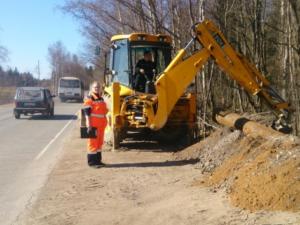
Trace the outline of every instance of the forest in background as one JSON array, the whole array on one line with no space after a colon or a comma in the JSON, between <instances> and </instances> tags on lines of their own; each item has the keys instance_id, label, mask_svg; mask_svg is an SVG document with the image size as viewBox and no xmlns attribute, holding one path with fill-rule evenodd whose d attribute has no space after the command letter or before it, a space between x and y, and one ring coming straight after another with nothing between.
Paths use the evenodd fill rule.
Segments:
<instances>
[{"instance_id":1,"label":"forest in background","mask_svg":"<svg viewBox=\"0 0 300 225\"><path fill-rule=\"evenodd\" d=\"M71 15L80 21L82 33L87 37L86 54L94 63L100 67L104 65L103 58L92 57L95 46L100 44L102 52L109 49L111 36L118 33L143 32L168 34L173 38L174 54L190 40L190 29L193 24L206 18L213 20L236 50L242 53L257 67L287 101L291 103L295 111L290 119L296 135L300 132L299 96L300 92L299 86L300 23L300 2L296 0L159 0L109 0L105 1L97 0L67 0L61 8L65 12ZM261 112L267 110L258 98L251 96L245 92L233 81L226 76L213 62L209 62L196 80L199 105L199 113L201 121L210 119L212 110L217 107L221 107L241 112Z\"/></svg>"},{"instance_id":2,"label":"forest in background","mask_svg":"<svg viewBox=\"0 0 300 225\"><path fill-rule=\"evenodd\" d=\"M56 93L57 89L58 82L60 77L71 76L80 78L83 82L86 89L90 88L89 87L89 83L96 78L94 77L96 73L94 67L86 65L85 61L75 54L70 53L65 47L62 42L58 41L54 43L49 45L48 50L48 59L51 69L51 74L46 76L50 78L39 79L36 74L35 76L29 72L21 72L16 68L8 68L4 69L0 64L0 87L12 88L14 91L16 87L27 86L40 86L47 87L51 89L53 93ZM8 50L4 46L0 46L1 51L0 52L0 63L8 60L9 56ZM38 66L36 69L39 74ZM42 75L45 77L45 74ZM9 98L11 99L11 95Z\"/></svg>"},{"instance_id":3,"label":"forest in background","mask_svg":"<svg viewBox=\"0 0 300 225\"><path fill-rule=\"evenodd\" d=\"M16 86L14 87L21 86L36 86L38 83L38 79L34 78L34 77L31 73L27 72L19 72L17 68L13 69L9 68L10 69L4 70L0 65L0 87L7 87Z\"/></svg>"}]
</instances>

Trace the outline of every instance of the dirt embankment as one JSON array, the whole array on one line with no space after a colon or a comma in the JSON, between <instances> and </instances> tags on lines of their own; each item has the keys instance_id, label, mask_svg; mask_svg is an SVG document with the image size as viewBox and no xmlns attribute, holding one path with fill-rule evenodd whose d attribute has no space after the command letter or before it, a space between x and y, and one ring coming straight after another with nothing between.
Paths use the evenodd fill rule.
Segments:
<instances>
[{"instance_id":1,"label":"dirt embankment","mask_svg":"<svg viewBox=\"0 0 300 225\"><path fill-rule=\"evenodd\" d=\"M224 128L224 129L217 131L204 141L196 144L179 153L176 157L178 159L196 158L200 160L198 166L206 176L197 183L199 184L212 187L216 191L223 188L229 195L232 202L236 206L253 211L265 209L266 210L300 211L300 143L299 139L293 136L284 136L279 138L275 138L267 141L260 138L253 139L245 136L239 131L233 131Z\"/></svg>"}]
</instances>

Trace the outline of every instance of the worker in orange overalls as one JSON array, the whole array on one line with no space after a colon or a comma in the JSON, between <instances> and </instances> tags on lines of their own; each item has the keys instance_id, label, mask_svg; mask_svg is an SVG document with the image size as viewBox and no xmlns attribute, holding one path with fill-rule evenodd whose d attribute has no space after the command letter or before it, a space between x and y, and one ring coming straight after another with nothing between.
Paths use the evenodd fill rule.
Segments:
<instances>
[{"instance_id":1,"label":"worker in orange overalls","mask_svg":"<svg viewBox=\"0 0 300 225\"><path fill-rule=\"evenodd\" d=\"M101 96L102 94L102 87L99 82L93 82L91 86L91 90L88 96L84 101L83 111L85 115L86 120L86 124L89 133L92 129L92 127L97 127L97 138L88 138L87 149L87 157L88 165L95 168L99 168L106 165L102 161L102 155L101 151L104 140L104 133L107 122L106 115L108 111L106 104L104 100Z\"/></svg>"}]
</instances>

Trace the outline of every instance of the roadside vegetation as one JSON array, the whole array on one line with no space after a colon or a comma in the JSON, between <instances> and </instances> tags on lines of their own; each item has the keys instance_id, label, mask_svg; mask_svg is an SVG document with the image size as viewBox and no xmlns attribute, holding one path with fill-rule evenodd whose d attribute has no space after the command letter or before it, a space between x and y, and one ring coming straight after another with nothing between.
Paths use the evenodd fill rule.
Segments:
<instances>
[{"instance_id":1,"label":"roadside vegetation","mask_svg":"<svg viewBox=\"0 0 300 225\"><path fill-rule=\"evenodd\" d=\"M11 103L13 100L15 93L16 88L14 87L1 87L0 90L0 104L2 104Z\"/></svg>"}]
</instances>

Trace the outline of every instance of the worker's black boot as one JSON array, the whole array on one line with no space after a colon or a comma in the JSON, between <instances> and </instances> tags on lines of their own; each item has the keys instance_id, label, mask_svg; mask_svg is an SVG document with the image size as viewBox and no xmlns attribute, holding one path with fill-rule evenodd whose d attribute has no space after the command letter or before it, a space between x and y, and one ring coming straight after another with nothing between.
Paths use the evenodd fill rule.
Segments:
<instances>
[{"instance_id":1,"label":"worker's black boot","mask_svg":"<svg viewBox=\"0 0 300 225\"><path fill-rule=\"evenodd\" d=\"M100 166L100 162L98 156L98 154L87 154L87 158L88 164L90 167L99 168Z\"/></svg>"},{"instance_id":2,"label":"worker's black boot","mask_svg":"<svg viewBox=\"0 0 300 225\"><path fill-rule=\"evenodd\" d=\"M105 166L105 165L102 161L102 152L97 152L98 159L100 163L100 166Z\"/></svg>"}]
</instances>

